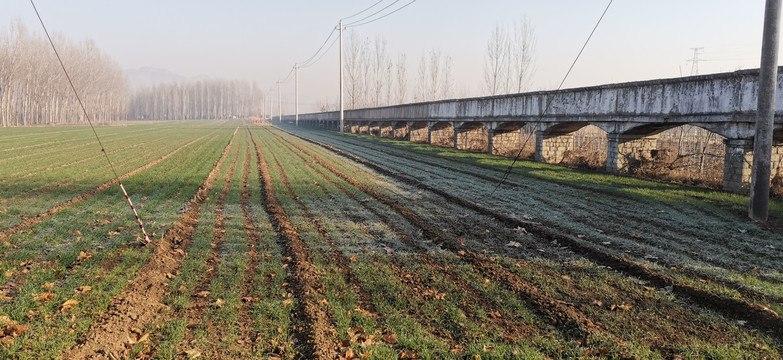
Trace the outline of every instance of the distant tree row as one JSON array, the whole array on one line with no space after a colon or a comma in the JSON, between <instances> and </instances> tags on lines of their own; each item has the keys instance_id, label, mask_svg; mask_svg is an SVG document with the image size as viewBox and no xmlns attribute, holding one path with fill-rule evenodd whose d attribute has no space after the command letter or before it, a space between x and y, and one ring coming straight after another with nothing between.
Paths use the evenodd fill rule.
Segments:
<instances>
[{"instance_id":1,"label":"distant tree row","mask_svg":"<svg viewBox=\"0 0 783 360\"><path fill-rule=\"evenodd\" d=\"M34 35L19 22L10 27L8 31L0 32L0 127L15 126L53 124L68 124L85 122L84 115L47 40L43 37ZM98 49L92 41L76 43L55 35L53 40L92 120L99 123L106 123L127 118L129 99L128 89L122 70L117 63Z\"/></svg>"},{"instance_id":2,"label":"distant tree row","mask_svg":"<svg viewBox=\"0 0 783 360\"><path fill-rule=\"evenodd\" d=\"M263 93L255 85L245 81L210 80L191 83L177 83L157 85L132 91L119 65L107 55L101 52L92 41L77 43L56 35L53 40L91 120L95 123L111 123L116 121L144 119L159 120L220 119L224 118L257 116L262 113ZM16 23L6 31L0 31L0 127L57 124L73 124L86 122L84 114L48 41L44 36L33 33L20 23Z\"/></svg>"},{"instance_id":3,"label":"distant tree row","mask_svg":"<svg viewBox=\"0 0 783 360\"><path fill-rule=\"evenodd\" d=\"M131 98L128 118L132 120L153 119L179 120L208 119L243 118L253 116L257 116L262 113L263 99L263 92L257 88L256 84L244 81L208 80L191 83L176 83L156 85L135 91Z\"/></svg>"}]
</instances>

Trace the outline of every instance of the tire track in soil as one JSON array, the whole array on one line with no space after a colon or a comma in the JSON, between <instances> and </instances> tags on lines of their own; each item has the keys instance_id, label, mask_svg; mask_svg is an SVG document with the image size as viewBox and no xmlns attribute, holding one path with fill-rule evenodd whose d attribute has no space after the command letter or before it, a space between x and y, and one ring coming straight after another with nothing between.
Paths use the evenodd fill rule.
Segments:
<instances>
[{"instance_id":1,"label":"tire track in soil","mask_svg":"<svg viewBox=\"0 0 783 360\"><path fill-rule=\"evenodd\" d=\"M783 297L762 293L743 284L725 279L693 269L681 268L681 264L657 258L656 263L664 266L677 267L677 271L684 275L720 285L739 292L752 301L768 303L783 303ZM350 145L381 153L391 157L397 157L412 161L423 163L427 165L471 176L494 183L498 180L489 176L451 167L446 165L427 161L395 152L389 152L346 140L342 140ZM649 218L644 218L638 215L622 214L615 214L615 216L638 222L651 224L660 228L665 228L672 233L682 236L700 238L697 233L683 229L674 229L664 222ZM556 182L561 185L578 190L594 192L622 199L633 199L629 197L603 190L561 182ZM712 261L704 255L695 243L687 246L688 255L697 260L714 265ZM498 169L457 159L452 159L453 161L487 170L498 172ZM603 234L621 237L628 235L622 234L610 227L602 227ZM659 244L640 236L636 241L656 248ZM507 180L505 184L523 189L530 188L526 185ZM556 207L544 197L537 197L538 200L550 206ZM593 222L588 223L574 219L579 223L592 226L600 225ZM438 159L435 155L421 153L427 157ZM703 214L710 215L708 212L698 210ZM675 208L670 205L665 208ZM550 223L546 226L555 226ZM772 279L768 282L777 282ZM422 170L428 173L432 171ZM329 138L335 137L325 136Z\"/></svg>"},{"instance_id":2,"label":"tire track in soil","mask_svg":"<svg viewBox=\"0 0 783 360\"><path fill-rule=\"evenodd\" d=\"M145 165L100 185L69 200L55 206L45 212L33 217L27 218L18 224L0 231L0 241L5 246L9 246L7 239L15 234L38 224L61 211L106 190L121 181L125 180L154 166L164 161L178 152L210 135L210 134L198 138Z\"/></svg>"},{"instance_id":3,"label":"tire track in soil","mask_svg":"<svg viewBox=\"0 0 783 360\"><path fill-rule=\"evenodd\" d=\"M340 184L332 180L310 162L298 151L292 151L311 169L317 173L324 179L337 188L344 194L380 220L407 246L414 250L423 260L426 264L465 292L472 302L469 306L462 306L463 311L475 320L479 318L475 310L476 306L480 307L485 313L491 315L485 321L489 321L494 328L502 330L510 337L514 338L529 339L534 335L541 335L539 329L531 326L521 325L509 320L508 314L493 300L480 293L477 289L452 271L447 264L429 254L428 250L412 239L391 221L388 217L359 199ZM284 141L279 143L291 150L293 145L284 138L278 137ZM405 268L404 264L400 263L395 255L391 255L399 269ZM366 302L370 302L370 295L364 291L361 292L367 297ZM506 316L496 316L502 313ZM403 275L401 279L408 278ZM356 285L360 287L357 280ZM405 284L405 280L400 282Z\"/></svg>"},{"instance_id":4,"label":"tire track in soil","mask_svg":"<svg viewBox=\"0 0 783 360\"><path fill-rule=\"evenodd\" d=\"M240 204L243 214L244 226L249 247L249 254L247 266L244 275L244 279L241 292L241 297L242 305L239 315L239 324L241 340L250 345L255 351L255 344L258 340L258 335L253 333L255 328L250 312L250 308L253 302L257 300L252 297L253 290L255 283L255 277L258 267L258 249L261 239L261 235L256 225L256 221L253 217L251 212L250 195L250 189L248 180L251 161L249 142L245 148L246 155L242 181L242 191L240 199Z\"/></svg>"},{"instance_id":5,"label":"tire track in soil","mask_svg":"<svg viewBox=\"0 0 783 360\"><path fill-rule=\"evenodd\" d=\"M112 299L109 306L72 347L63 352L62 358L67 359L105 358L122 357L130 351L129 339L135 339L132 329L142 329L160 316L159 312L167 308L162 302L168 291L168 277L179 268L183 259L180 253L189 246L198 221L201 206L210 193L216 177L233 143L236 133L236 129L234 133L207 177L190 201L191 207L178 218L160 240L147 262L135 275L123 291Z\"/></svg>"},{"instance_id":6,"label":"tire track in soil","mask_svg":"<svg viewBox=\"0 0 783 360\"><path fill-rule=\"evenodd\" d=\"M296 298L300 300L294 310L295 316L298 320L299 325L293 325L293 333L303 348L301 358L332 359L337 357L332 336L334 330L325 311L318 304L324 297L323 285L320 280L316 270L310 259L309 251L277 199L269 167L264 154L253 136L252 131L248 128L248 132L254 145L257 156L259 179L263 188L262 202L272 224L276 230L282 247L287 255L293 259L294 276L291 281Z\"/></svg>"},{"instance_id":7,"label":"tire track in soil","mask_svg":"<svg viewBox=\"0 0 783 360\"><path fill-rule=\"evenodd\" d=\"M213 226L213 234L210 246L210 251L205 260L205 264L207 269L200 280L194 287L191 296L191 302L187 309L186 323L188 329L183 337L181 344L186 344L190 345L194 339L193 329L204 322L203 318L209 305L209 298L208 293L204 293L217 275L217 269L221 260L221 247L225 239L226 230L224 224L226 218L224 214L225 204L225 200L229 191L233 174L234 173L240 150L240 146L238 145L224 180L223 187L217 200L214 210L214 214L215 218ZM208 321L206 326L209 330L212 321ZM214 331L221 332L221 328L215 328Z\"/></svg>"},{"instance_id":8,"label":"tire track in soil","mask_svg":"<svg viewBox=\"0 0 783 360\"><path fill-rule=\"evenodd\" d=\"M779 341L783 341L783 317L764 306L722 296L679 281L672 277L655 271L632 260L605 253L570 235L561 233L536 223L520 220L491 210L414 179L399 174L373 162L361 158L326 144L289 132L285 132L291 135L310 143L320 146L337 154L364 165L387 176L434 193L441 196L446 200L463 207L494 218L512 228L519 226L524 227L532 234L549 241L557 241L573 251L596 263L644 280L656 287L671 287L674 294L686 299L697 305L720 313L730 318L747 321L747 324L769 334Z\"/></svg>"},{"instance_id":9,"label":"tire track in soil","mask_svg":"<svg viewBox=\"0 0 783 360\"><path fill-rule=\"evenodd\" d=\"M495 266L491 259L476 253L456 242L450 241L446 235L437 227L421 218L411 210L401 205L394 200L352 178L346 174L335 168L319 157L303 148L292 144L303 153L309 156L322 166L339 177L381 202L391 207L415 226L422 230L425 236L456 254L477 270L513 291L527 303L531 305L531 310L543 318L556 325L567 338L589 344L591 336L612 339L616 347L621 353L625 353L626 344L600 325L595 323L577 308L573 305L557 299L542 291L502 266Z\"/></svg>"}]
</instances>

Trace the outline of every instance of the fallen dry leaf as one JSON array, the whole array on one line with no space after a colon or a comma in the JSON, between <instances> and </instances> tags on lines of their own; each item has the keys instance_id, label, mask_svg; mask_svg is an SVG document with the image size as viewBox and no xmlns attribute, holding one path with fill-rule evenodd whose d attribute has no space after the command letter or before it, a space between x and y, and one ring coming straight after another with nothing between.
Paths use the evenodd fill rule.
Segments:
<instances>
[{"instance_id":1,"label":"fallen dry leaf","mask_svg":"<svg viewBox=\"0 0 783 360\"><path fill-rule=\"evenodd\" d=\"M92 290L91 286L80 286L76 288L75 287L74 292L77 294L84 294L91 291Z\"/></svg>"},{"instance_id":2,"label":"fallen dry leaf","mask_svg":"<svg viewBox=\"0 0 783 360\"><path fill-rule=\"evenodd\" d=\"M184 351L184 354L188 356L189 359L193 359L201 356L202 354L199 350L195 349L192 349Z\"/></svg>"},{"instance_id":3,"label":"fallen dry leaf","mask_svg":"<svg viewBox=\"0 0 783 360\"><path fill-rule=\"evenodd\" d=\"M71 309L80 303L78 301L74 299L69 299L64 302L64 303L60 305L60 310L62 311L66 311Z\"/></svg>"},{"instance_id":4,"label":"fallen dry leaf","mask_svg":"<svg viewBox=\"0 0 783 360\"><path fill-rule=\"evenodd\" d=\"M293 300L291 299L287 299L283 301L284 308L285 307L286 307L293 304Z\"/></svg>"},{"instance_id":5,"label":"fallen dry leaf","mask_svg":"<svg viewBox=\"0 0 783 360\"><path fill-rule=\"evenodd\" d=\"M209 291L204 290L206 291L202 291L196 294L197 297L205 298L209 296L212 293Z\"/></svg>"},{"instance_id":6,"label":"fallen dry leaf","mask_svg":"<svg viewBox=\"0 0 783 360\"><path fill-rule=\"evenodd\" d=\"M50 292L43 292L45 293L35 294L33 296L36 301L42 302L46 302L51 300L55 298L57 294Z\"/></svg>"},{"instance_id":7,"label":"fallen dry leaf","mask_svg":"<svg viewBox=\"0 0 783 360\"><path fill-rule=\"evenodd\" d=\"M52 290L54 287L54 282L48 282L42 285L41 284L41 289L50 290Z\"/></svg>"},{"instance_id":8,"label":"fallen dry leaf","mask_svg":"<svg viewBox=\"0 0 783 360\"><path fill-rule=\"evenodd\" d=\"M77 262L80 263L81 263L93 257L93 255L89 253L81 250L77 258Z\"/></svg>"},{"instance_id":9,"label":"fallen dry leaf","mask_svg":"<svg viewBox=\"0 0 783 360\"><path fill-rule=\"evenodd\" d=\"M395 334L390 334L382 336L382 341L389 344L393 344L392 345L397 343L397 335Z\"/></svg>"},{"instance_id":10,"label":"fallen dry leaf","mask_svg":"<svg viewBox=\"0 0 783 360\"><path fill-rule=\"evenodd\" d=\"M18 323L14 321L9 317L4 315L2 316L0 316L0 326L4 326L15 325Z\"/></svg>"},{"instance_id":11,"label":"fallen dry leaf","mask_svg":"<svg viewBox=\"0 0 783 360\"><path fill-rule=\"evenodd\" d=\"M213 304L213 305L219 308L221 308L225 305L225 301L223 299L217 298Z\"/></svg>"},{"instance_id":12,"label":"fallen dry leaf","mask_svg":"<svg viewBox=\"0 0 783 360\"><path fill-rule=\"evenodd\" d=\"M14 324L12 325L8 325L0 329L0 343L8 345L17 337L23 334L27 330L27 326Z\"/></svg>"}]
</instances>

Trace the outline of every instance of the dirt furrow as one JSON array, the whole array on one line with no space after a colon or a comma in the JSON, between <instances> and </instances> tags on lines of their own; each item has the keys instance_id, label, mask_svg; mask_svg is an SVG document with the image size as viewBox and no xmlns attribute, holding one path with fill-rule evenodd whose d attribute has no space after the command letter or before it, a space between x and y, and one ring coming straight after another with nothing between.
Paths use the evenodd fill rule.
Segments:
<instances>
[{"instance_id":1,"label":"dirt furrow","mask_svg":"<svg viewBox=\"0 0 783 360\"><path fill-rule=\"evenodd\" d=\"M541 291L533 285L528 283L515 274L500 266L493 265L494 262L490 259L465 248L457 242L451 240L436 226L426 221L409 209L392 199L352 178L329 164L318 156L292 143L301 152L311 157L323 167L350 183L374 198L391 207L410 222L423 231L425 237L457 254L488 277L510 288L528 303L532 305L531 309L558 326L566 336L575 341L581 340L589 342L591 335L598 335L598 337L615 339L615 344L622 353L625 346L623 342L587 317L572 304L568 304Z\"/></svg>"},{"instance_id":2,"label":"dirt furrow","mask_svg":"<svg viewBox=\"0 0 783 360\"><path fill-rule=\"evenodd\" d=\"M294 333L299 335L304 347L301 351L303 358L332 359L336 357L332 335L334 331L327 314L318 304L324 299L324 290L315 267L311 261L308 249L300 237L285 211L280 205L275 194L270 170L264 154L253 136L252 131L248 128L257 156L259 176L264 192L262 198L262 202L279 237L286 254L294 261L294 275L292 282L296 297L300 300L294 312L299 324L295 326Z\"/></svg>"},{"instance_id":3,"label":"dirt furrow","mask_svg":"<svg viewBox=\"0 0 783 360\"><path fill-rule=\"evenodd\" d=\"M33 217L28 218L18 224L0 231L0 242L7 246L7 239L20 231L27 229L40 223L50 217L65 209L91 197L111 187L121 181L144 171L164 161L185 148L199 141L208 136L206 135L196 139L145 165L109 181L102 184L67 201L57 205L51 208L45 212Z\"/></svg>"},{"instance_id":4,"label":"dirt furrow","mask_svg":"<svg viewBox=\"0 0 783 360\"><path fill-rule=\"evenodd\" d=\"M240 203L243 214L244 226L249 247L249 253L247 267L245 271L241 294L241 299L243 303L239 316L239 323L241 337L245 344L254 344L256 337L252 316L249 312L250 307L255 300L252 296L255 283L255 278L258 267L258 249L261 239L261 235L256 225L256 221L251 213L250 194L250 188L248 180L251 162L250 149L249 144L246 144L246 152L245 165L243 170L242 185L242 191L240 199Z\"/></svg>"},{"instance_id":5,"label":"dirt furrow","mask_svg":"<svg viewBox=\"0 0 783 360\"><path fill-rule=\"evenodd\" d=\"M699 279L703 281L717 284L738 291L751 300L767 303L783 303L783 298L762 293L742 283L721 278L695 269L681 268L679 263L674 263L665 259L655 259L656 263L670 267L678 267L677 271L687 276ZM431 162L405 155L395 151L389 152L345 139L339 139L352 145L371 151L376 151L391 157L398 157L411 161L420 162L432 166L485 180L492 184L497 182L497 178L478 173L449 166L439 163ZM646 223L683 237L693 237L698 238L699 234L688 229L675 229L665 222L658 221L653 218L625 213L614 213L616 217L638 223ZM688 251L688 255L697 260L714 265L714 261L696 244L687 244L678 241L679 246L684 246ZM576 222L600 228L604 234L622 237L629 235L620 233L609 223L599 223L577 219L572 219ZM558 182L558 184L571 188L599 193L621 199L630 199L622 195L578 185ZM638 243L642 243L652 247L660 245L647 237L640 237L633 240ZM463 164L496 172L500 170L489 167L458 160L453 160ZM533 192L528 195L551 206L555 206L547 197L539 196ZM507 179L506 185L523 189L529 187ZM431 158L438 159L436 155L416 153ZM631 251L640 256L646 255L637 251ZM411 166L409 162L406 166Z\"/></svg>"},{"instance_id":6,"label":"dirt furrow","mask_svg":"<svg viewBox=\"0 0 783 360\"><path fill-rule=\"evenodd\" d=\"M488 298L475 289L473 285L469 284L459 276L452 271L441 261L433 257L420 243L416 242L407 235L386 216L373 207L362 201L340 184L334 181L324 174L321 169L315 166L287 141L283 138L280 144L285 146L300 158L303 163L351 199L380 220L391 230L409 247L415 250L425 263L453 283L465 291L466 295L473 299L472 305L463 307L464 311L468 314L474 313L474 307L479 306L486 314L490 314L489 320L495 328L506 332L509 336L517 338L530 338L531 334L539 333L538 328L517 324L502 316L492 316L503 313L502 308L497 306L494 301ZM370 301L370 295L362 290L362 297L366 297L366 302Z\"/></svg>"},{"instance_id":7,"label":"dirt furrow","mask_svg":"<svg viewBox=\"0 0 783 360\"><path fill-rule=\"evenodd\" d=\"M214 212L215 219L213 226L213 234L210 246L210 251L205 260L206 270L199 281L194 287L191 296L191 302L187 310L187 328L191 330L204 322L204 315L209 305L208 287L216 277L218 272L217 269L221 260L221 246L225 240L226 230L224 224L226 217L224 213L225 205L225 200L230 189L231 181L239 155L239 146L235 146L237 148L224 180L223 187L217 200ZM182 344L190 344L194 337L193 331L186 331Z\"/></svg>"},{"instance_id":8,"label":"dirt furrow","mask_svg":"<svg viewBox=\"0 0 783 360\"><path fill-rule=\"evenodd\" d=\"M292 199L296 202L300 210L310 223L314 225L320 236L330 247L329 257L338 268L346 282L359 297L361 308L373 314L377 314L374 304L372 303L370 294L363 290L358 279L349 266L348 260L343 253L339 250L335 241L329 234L323 225L322 220L314 216L296 193L285 175L283 167L274 154L272 154L276 166L282 175L283 183Z\"/></svg>"},{"instance_id":9,"label":"dirt furrow","mask_svg":"<svg viewBox=\"0 0 783 360\"><path fill-rule=\"evenodd\" d=\"M156 247L145 265L139 270L121 293L113 298L107 310L94 322L86 333L81 336L79 341L70 348L63 352L62 359L104 358L121 357L130 350L129 340L135 339L139 330L156 319L161 311L167 307L162 302L167 294L169 279L180 265L183 258L182 254L189 245L196 227L202 204L208 196L218 173L234 140L236 131L199 189L190 201L190 207L166 232L160 240L155 243Z\"/></svg>"},{"instance_id":10,"label":"dirt furrow","mask_svg":"<svg viewBox=\"0 0 783 360\"><path fill-rule=\"evenodd\" d=\"M659 273L631 260L606 253L587 244L573 236L557 232L542 225L532 222L520 220L488 209L476 203L471 202L440 189L399 174L373 162L358 157L329 145L295 134L290 134L296 137L327 149L371 168L383 174L442 196L446 200L484 215L490 216L512 228L523 227L533 234L549 241L555 240L573 251L598 264L612 268L631 276L635 276L649 282L656 287L671 287L674 294L689 299L700 306L719 312L731 318L747 321L751 325L770 334L779 340L783 340L783 319L773 311L763 306L736 299L724 297L679 281L667 275Z\"/></svg>"}]
</instances>

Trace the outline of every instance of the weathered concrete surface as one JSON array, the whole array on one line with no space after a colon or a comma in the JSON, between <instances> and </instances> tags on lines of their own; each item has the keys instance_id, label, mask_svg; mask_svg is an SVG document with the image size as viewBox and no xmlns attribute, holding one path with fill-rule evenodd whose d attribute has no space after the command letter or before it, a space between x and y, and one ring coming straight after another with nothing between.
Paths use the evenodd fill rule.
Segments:
<instances>
[{"instance_id":1,"label":"weathered concrete surface","mask_svg":"<svg viewBox=\"0 0 783 360\"><path fill-rule=\"evenodd\" d=\"M671 128L687 124L704 128L726 138L724 188L736 192L744 187L746 170L744 163L737 160L740 151L747 161L747 151L743 144L752 143L755 128L758 82L758 70L744 70L736 72L606 85L556 91L543 91L501 96L449 100L345 111L346 131L368 133L372 125L376 128L374 132L387 137L394 123L407 124L405 134L412 141L427 141L434 144L476 150L476 144L486 144L482 150L493 154L496 134L505 134L503 144L512 141L508 131L520 128L509 124L533 124L536 130L536 160L558 163L572 144L570 134L587 125L594 125L607 132L607 172L620 172L624 167L623 154L643 155L655 148L654 135ZM338 129L338 111L299 115L300 124ZM783 90L776 94L775 143L783 143ZM783 71L778 72L778 89L783 88ZM380 123L389 124L383 131L378 127ZM284 116L283 121L293 121L293 116ZM484 140L478 140L475 136L482 136Z\"/></svg>"}]
</instances>

